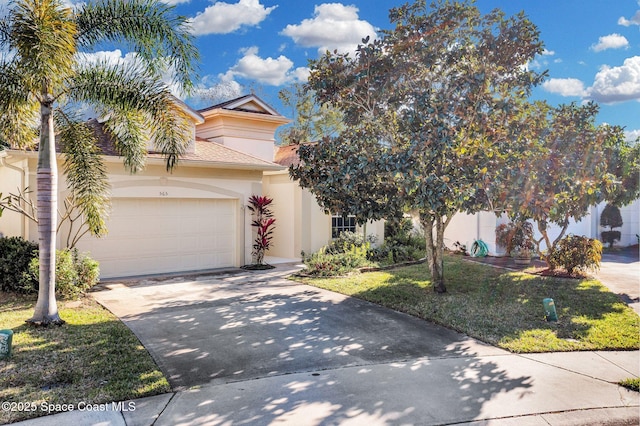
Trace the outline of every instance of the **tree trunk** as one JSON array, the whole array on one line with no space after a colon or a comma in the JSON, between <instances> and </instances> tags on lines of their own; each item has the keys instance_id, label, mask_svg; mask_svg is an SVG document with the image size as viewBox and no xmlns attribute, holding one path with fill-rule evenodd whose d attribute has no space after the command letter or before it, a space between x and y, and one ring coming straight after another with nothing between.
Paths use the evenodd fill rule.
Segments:
<instances>
[{"instance_id":1,"label":"tree trunk","mask_svg":"<svg viewBox=\"0 0 640 426\"><path fill-rule=\"evenodd\" d=\"M430 215L421 215L421 223L425 232L427 261L430 271L433 288L436 293L446 293L446 287L444 281L444 272L443 259L444 253L443 249L444 231L446 224L443 224L441 220ZM434 238L434 226L435 230L435 241Z\"/></svg>"},{"instance_id":2,"label":"tree trunk","mask_svg":"<svg viewBox=\"0 0 640 426\"><path fill-rule=\"evenodd\" d=\"M39 246L39 290L34 315L27 322L38 325L65 324L59 316L55 294L56 235L57 211L57 169L54 126L52 110L53 100L49 98L41 104L41 126L39 150L37 173L37 195Z\"/></svg>"}]
</instances>

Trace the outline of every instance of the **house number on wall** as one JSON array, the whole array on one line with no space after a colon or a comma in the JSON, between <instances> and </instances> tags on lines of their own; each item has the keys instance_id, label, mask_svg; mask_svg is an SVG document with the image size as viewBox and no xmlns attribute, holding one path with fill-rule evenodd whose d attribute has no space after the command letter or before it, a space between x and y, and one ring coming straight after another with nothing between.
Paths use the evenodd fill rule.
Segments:
<instances>
[{"instance_id":1,"label":"house number on wall","mask_svg":"<svg viewBox=\"0 0 640 426\"><path fill-rule=\"evenodd\" d=\"M169 193L164 191L160 191L159 194L160 197L165 197L169 196Z\"/></svg>"}]
</instances>

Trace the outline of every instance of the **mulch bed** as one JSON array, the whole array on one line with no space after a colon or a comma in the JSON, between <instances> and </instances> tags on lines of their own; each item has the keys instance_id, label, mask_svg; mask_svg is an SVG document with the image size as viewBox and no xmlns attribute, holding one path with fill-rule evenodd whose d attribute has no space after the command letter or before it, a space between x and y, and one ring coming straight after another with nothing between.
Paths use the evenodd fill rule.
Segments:
<instances>
[{"instance_id":1,"label":"mulch bed","mask_svg":"<svg viewBox=\"0 0 640 426\"><path fill-rule=\"evenodd\" d=\"M477 257L465 256L465 260L491 265L495 267L503 268L508 270L521 271L535 275L579 279L585 278L585 276L580 274L569 274L565 271L560 269L550 270L545 262L539 259L532 259L530 265L522 265L516 264L512 258L507 256L495 257L496 256Z\"/></svg>"}]
</instances>

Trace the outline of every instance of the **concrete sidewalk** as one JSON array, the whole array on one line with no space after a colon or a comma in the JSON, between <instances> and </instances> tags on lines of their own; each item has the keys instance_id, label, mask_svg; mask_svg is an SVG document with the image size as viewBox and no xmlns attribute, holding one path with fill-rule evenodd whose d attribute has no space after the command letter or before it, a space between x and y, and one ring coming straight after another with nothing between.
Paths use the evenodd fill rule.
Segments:
<instances>
[{"instance_id":1,"label":"concrete sidewalk","mask_svg":"<svg viewBox=\"0 0 640 426\"><path fill-rule=\"evenodd\" d=\"M154 425L158 426L191 425L259 425L276 424L299 425L390 425L394 424L433 425L467 424L478 425L639 425L640 403L638 393L625 390L613 382L638 374L638 352L573 352L529 355L524 356L511 354L449 358L420 358L397 362L300 373L215 385L202 386L187 390L133 401L134 411L69 412L18 423L30 426L69 425Z\"/></svg>"},{"instance_id":2,"label":"concrete sidewalk","mask_svg":"<svg viewBox=\"0 0 640 426\"><path fill-rule=\"evenodd\" d=\"M282 279L296 267L288 265L266 273L236 272L206 276L105 283L93 296L122 319L136 333L170 381L175 392L106 407L101 411L73 411L19 423L23 425L256 425L278 424L299 425L390 425L394 424L437 425L463 424L486 425L588 425L609 424L636 425L640 424L640 395L616 385L619 380L640 375L640 352L579 352L515 355L458 333L372 304Z\"/></svg>"}]
</instances>

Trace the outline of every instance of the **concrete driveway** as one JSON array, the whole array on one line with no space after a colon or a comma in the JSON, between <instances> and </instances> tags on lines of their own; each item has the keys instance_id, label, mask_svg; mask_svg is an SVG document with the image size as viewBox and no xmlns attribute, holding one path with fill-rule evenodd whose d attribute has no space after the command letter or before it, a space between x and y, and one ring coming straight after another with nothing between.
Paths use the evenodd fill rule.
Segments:
<instances>
[{"instance_id":1,"label":"concrete driveway","mask_svg":"<svg viewBox=\"0 0 640 426\"><path fill-rule=\"evenodd\" d=\"M597 278L602 282L613 292L619 294L624 301L638 313L640 314L640 255L637 246L623 249L616 252L607 252L603 253L600 269L596 274Z\"/></svg>"},{"instance_id":2,"label":"concrete driveway","mask_svg":"<svg viewBox=\"0 0 640 426\"><path fill-rule=\"evenodd\" d=\"M99 420L111 425L263 425L280 424L297 425L352 424L380 425L403 424L436 425L465 423L506 425L525 424L535 425L600 424L614 420L615 424L638 424L639 395L618 386L616 381L640 374L639 352L577 352L562 354L512 354L444 328L359 300L292 282L282 278L292 270L281 267L270 272L243 272L104 283L91 294L119 317L136 333L170 381L175 392L137 401L135 412L106 413L108 420L59 417L67 423L92 424Z\"/></svg>"},{"instance_id":3,"label":"concrete driveway","mask_svg":"<svg viewBox=\"0 0 640 426\"><path fill-rule=\"evenodd\" d=\"M353 298L296 283L280 278L287 270L280 269L272 272L244 272L111 283L103 284L105 290L92 293L95 298L124 321L140 339L166 374L174 390L183 390L197 385L225 383L294 373L391 362L424 357L459 357L465 355L505 354L501 350L445 328Z\"/></svg>"}]
</instances>

